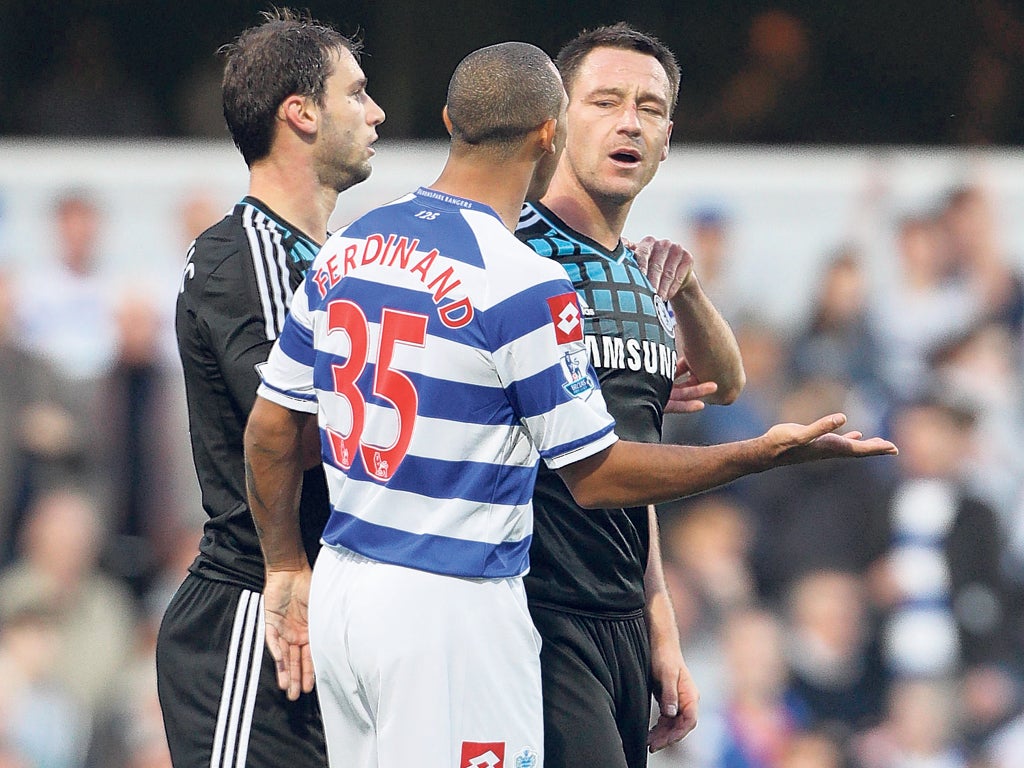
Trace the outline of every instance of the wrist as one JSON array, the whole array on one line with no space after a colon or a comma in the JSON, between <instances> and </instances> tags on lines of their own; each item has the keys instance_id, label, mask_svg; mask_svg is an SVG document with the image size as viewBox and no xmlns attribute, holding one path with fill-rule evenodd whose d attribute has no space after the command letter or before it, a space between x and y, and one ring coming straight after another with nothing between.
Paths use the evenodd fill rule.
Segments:
<instances>
[{"instance_id":1,"label":"wrist","mask_svg":"<svg viewBox=\"0 0 1024 768\"><path fill-rule=\"evenodd\" d=\"M702 290L698 279L693 268L691 267L684 278L679 288L670 300L673 308L678 307L684 308L688 306L700 297Z\"/></svg>"},{"instance_id":2,"label":"wrist","mask_svg":"<svg viewBox=\"0 0 1024 768\"><path fill-rule=\"evenodd\" d=\"M740 449L739 461L745 473L759 473L773 468L775 464L776 451L769 435L765 433L757 437L737 442Z\"/></svg>"},{"instance_id":3,"label":"wrist","mask_svg":"<svg viewBox=\"0 0 1024 768\"><path fill-rule=\"evenodd\" d=\"M302 572L310 568L309 563L304 553L288 557L274 558L276 559L266 561L265 569L267 574L281 574Z\"/></svg>"},{"instance_id":4,"label":"wrist","mask_svg":"<svg viewBox=\"0 0 1024 768\"><path fill-rule=\"evenodd\" d=\"M678 629L673 607L667 589L662 589L650 595L647 600L646 612L649 637L652 643L662 640L670 640L674 642L678 639Z\"/></svg>"}]
</instances>

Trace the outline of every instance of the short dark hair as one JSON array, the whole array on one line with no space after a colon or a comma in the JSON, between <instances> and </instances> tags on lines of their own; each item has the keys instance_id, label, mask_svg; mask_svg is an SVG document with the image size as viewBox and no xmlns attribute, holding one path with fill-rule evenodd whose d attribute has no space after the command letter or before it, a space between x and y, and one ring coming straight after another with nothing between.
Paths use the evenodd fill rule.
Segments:
<instances>
[{"instance_id":1,"label":"short dark hair","mask_svg":"<svg viewBox=\"0 0 1024 768\"><path fill-rule=\"evenodd\" d=\"M615 24L583 31L563 46L556 57L555 62L561 74L565 88L571 93L573 82L583 61L590 52L598 48L613 48L634 51L654 57L662 66L668 78L670 87L670 114L674 112L677 104L681 74L677 59L671 50L653 35L637 30L625 22L620 22Z\"/></svg>"},{"instance_id":2,"label":"short dark hair","mask_svg":"<svg viewBox=\"0 0 1024 768\"><path fill-rule=\"evenodd\" d=\"M326 82L334 70L334 57L345 49L358 59L362 44L346 37L330 26L311 18L307 13L276 8L264 13L264 23L246 30L232 43L222 46L217 52L226 57L222 88L223 113L234 142L249 167L269 154L274 134L276 110L283 100L294 94L311 97L318 105L323 106Z\"/></svg>"},{"instance_id":3,"label":"short dark hair","mask_svg":"<svg viewBox=\"0 0 1024 768\"><path fill-rule=\"evenodd\" d=\"M560 78L547 54L534 45L521 42L506 42L481 48L467 55L457 67L450 81L447 94L447 108L452 127L453 140L472 145L490 145L508 147L548 120L559 116L564 92Z\"/></svg>"}]
</instances>

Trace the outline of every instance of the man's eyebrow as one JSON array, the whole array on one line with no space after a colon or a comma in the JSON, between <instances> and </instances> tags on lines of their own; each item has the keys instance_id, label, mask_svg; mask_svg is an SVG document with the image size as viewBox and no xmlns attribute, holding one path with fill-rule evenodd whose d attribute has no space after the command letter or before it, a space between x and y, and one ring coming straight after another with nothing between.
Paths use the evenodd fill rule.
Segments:
<instances>
[{"instance_id":1,"label":"man's eyebrow","mask_svg":"<svg viewBox=\"0 0 1024 768\"><path fill-rule=\"evenodd\" d=\"M586 94L590 98L610 95L611 96L623 97L632 90L622 86L601 86L593 89ZM661 95L655 90L644 90L640 92L638 100L640 102L653 100L667 107L670 102L666 95Z\"/></svg>"},{"instance_id":2,"label":"man's eyebrow","mask_svg":"<svg viewBox=\"0 0 1024 768\"><path fill-rule=\"evenodd\" d=\"M592 97L595 96L608 95L621 96L626 93L626 88L619 86L600 86L589 91L587 95Z\"/></svg>"}]
</instances>

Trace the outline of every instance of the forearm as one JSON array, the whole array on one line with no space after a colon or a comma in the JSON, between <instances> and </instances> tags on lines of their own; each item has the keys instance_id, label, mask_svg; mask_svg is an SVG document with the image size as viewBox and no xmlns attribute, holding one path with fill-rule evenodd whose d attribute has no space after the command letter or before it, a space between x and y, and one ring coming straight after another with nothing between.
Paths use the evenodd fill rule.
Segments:
<instances>
[{"instance_id":1,"label":"forearm","mask_svg":"<svg viewBox=\"0 0 1024 768\"><path fill-rule=\"evenodd\" d=\"M715 381L718 385L717 391L706 398L707 403L726 404L736 401L746 382L739 345L730 327L704 292L695 273L689 279L672 299L672 305L681 339L681 353L685 358L690 369L699 381Z\"/></svg>"},{"instance_id":2,"label":"forearm","mask_svg":"<svg viewBox=\"0 0 1024 768\"><path fill-rule=\"evenodd\" d=\"M694 446L636 443L621 440L595 455L557 470L578 503L585 508L632 507L662 502L708 490L749 474L781 466L838 458L856 458L898 454L897 446L879 437L864 439L856 429L841 435L835 432L847 423L845 414L835 413L805 425L792 423L774 425L764 434L756 438L711 446Z\"/></svg>"},{"instance_id":3,"label":"forearm","mask_svg":"<svg viewBox=\"0 0 1024 768\"><path fill-rule=\"evenodd\" d=\"M768 464L754 440L750 440L710 446L695 446L635 443L620 440L599 454L559 470L560 474L579 504L585 508L610 508L639 506L664 502L712 489L748 474L768 469Z\"/></svg>"},{"instance_id":4,"label":"forearm","mask_svg":"<svg viewBox=\"0 0 1024 768\"><path fill-rule=\"evenodd\" d=\"M298 570L308 566L301 536L298 511L304 462L302 436L309 415L290 411L261 398L257 398L245 431L245 459L246 483L250 506L268 570Z\"/></svg>"},{"instance_id":5,"label":"forearm","mask_svg":"<svg viewBox=\"0 0 1024 768\"><path fill-rule=\"evenodd\" d=\"M660 534L656 512L654 506L648 506L649 544L648 558L644 578L646 613L649 637L652 649L665 643L679 647L679 635L674 610L665 580L660 543Z\"/></svg>"}]
</instances>

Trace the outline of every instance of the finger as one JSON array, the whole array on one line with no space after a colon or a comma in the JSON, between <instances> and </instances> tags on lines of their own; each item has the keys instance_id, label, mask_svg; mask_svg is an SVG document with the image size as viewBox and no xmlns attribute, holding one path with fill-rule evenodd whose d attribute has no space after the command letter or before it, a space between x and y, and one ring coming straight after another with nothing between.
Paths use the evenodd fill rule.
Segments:
<instances>
[{"instance_id":1,"label":"finger","mask_svg":"<svg viewBox=\"0 0 1024 768\"><path fill-rule=\"evenodd\" d=\"M688 735L697 726L697 719L694 713L692 716L684 712L674 719L672 727L667 737L668 743L674 743L679 741Z\"/></svg>"},{"instance_id":2,"label":"finger","mask_svg":"<svg viewBox=\"0 0 1024 768\"><path fill-rule=\"evenodd\" d=\"M653 727L649 731L647 741L650 753L656 752L668 745L667 734L669 728L669 719L663 715L659 715L658 719Z\"/></svg>"},{"instance_id":3,"label":"finger","mask_svg":"<svg viewBox=\"0 0 1024 768\"><path fill-rule=\"evenodd\" d=\"M667 718L662 715L648 734L648 748L651 753L659 751L670 745L679 741L692 731L696 725L696 718L688 716L685 711L672 718Z\"/></svg>"},{"instance_id":4,"label":"finger","mask_svg":"<svg viewBox=\"0 0 1024 768\"><path fill-rule=\"evenodd\" d=\"M277 682L278 686L281 690L287 691L289 686L289 671L284 652L282 649L282 642L276 627L272 625L268 624L266 631L266 637L265 641L268 649L274 662Z\"/></svg>"},{"instance_id":5,"label":"finger","mask_svg":"<svg viewBox=\"0 0 1024 768\"><path fill-rule=\"evenodd\" d=\"M670 241L662 241L665 252L662 281L659 287L659 293L664 299L669 300L677 295L690 276L693 265L693 257L688 251L678 244Z\"/></svg>"},{"instance_id":6,"label":"finger","mask_svg":"<svg viewBox=\"0 0 1024 768\"><path fill-rule=\"evenodd\" d=\"M670 274L666 274L663 278L663 290L658 292L664 300L669 300L678 294L689 273L688 271L677 271Z\"/></svg>"},{"instance_id":7,"label":"finger","mask_svg":"<svg viewBox=\"0 0 1024 768\"><path fill-rule=\"evenodd\" d=\"M287 694L288 698L293 701L297 700L301 692L302 679L301 656L301 650L299 646L290 643L289 648L289 665L290 677Z\"/></svg>"},{"instance_id":8,"label":"finger","mask_svg":"<svg viewBox=\"0 0 1024 768\"><path fill-rule=\"evenodd\" d=\"M302 647L302 668L303 672L302 681L302 689L304 693L309 693L313 690L315 679L313 663L310 646L307 644Z\"/></svg>"},{"instance_id":9,"label":"finger","mask_svg":"<svg viewBox=\"0 0 1024 768\"><path fill-rule=\"evenodd\" d=\"M676 385L670 392L669 400L666 406L666 412L673 413L692 413L701 410L705 407L705 403L700 399L714 393L717 389L717 385L712 381L688 386Z\"/></svg>"},{"instance_id":10,"label":"finger","mask_svg":"<svg viewBox=\"0 0 1024 768\"><path fill-rule=\"evenodd\" d=\"M646 274L648 269L652 246L654 242L654 238L647 236L637 243L631 245L631 249L634 253L638 265Z\"/></svg>"},{"instance_id":11,"label":"finger","mask_svg":"<svg viewBox=\"0 0 1024 768\"><path fill-rule=\"evenodd\" d=\"M868 440L858 440L853 442L855 449L857 455L862 456L887 455L898 455L899 451L896 445L889 441L881 438L872 438Z\"/></svg>"},{"instance_id":12,"label":"finger","mask_svg":"<svg viewBox=\"0 0 1024 768\"><path fill-rule=\"evenodd\" d=\"M879 438L871 438L866 440L856 439L849 439L844 436L833 434L826 434L815 438L812 442L812 446L820 453L822 458L850 456L848 457L860 457L880 455L898 455L898 448L890 441Z\"/></svg>"},{"instance_id":13,"label":"finger","mask_svg":"<svg viewBox=\"0 0 1024 768\"><path fill-rule=\"evenodd\" d=\"M679 695L680 711L675 724L676 728L674 733L678 733L677 739L680 739L696 727L698 716L700 693L688 669L684 668L680 676Z\"/></svg>"},{"instance_id":14,"label":"finger","mask_svg":"<svg viewBox=\"0 0 1024 768\"><path fill-rule=\"evenodd\" d=\"M670 399L675 400L692 400L711 395L717 391L717 383L713 382L702 382L697 384L681 384L674 386L670 392Z\"/></svg>"},{"instance_id":15,"label":"finger","mask_svg":"<svg viewBox=\"0 0 1024 768\"><path fill-rule=\"evenodd\" d=\"M679 400L681 401L670 400L666 405L664 413L689 414L696 413L705 409L705 402L699 400Z\"/></svg>"}]
</instances>

